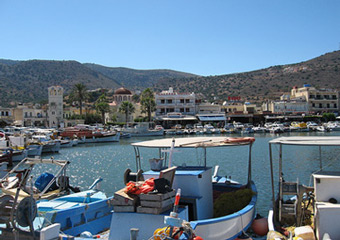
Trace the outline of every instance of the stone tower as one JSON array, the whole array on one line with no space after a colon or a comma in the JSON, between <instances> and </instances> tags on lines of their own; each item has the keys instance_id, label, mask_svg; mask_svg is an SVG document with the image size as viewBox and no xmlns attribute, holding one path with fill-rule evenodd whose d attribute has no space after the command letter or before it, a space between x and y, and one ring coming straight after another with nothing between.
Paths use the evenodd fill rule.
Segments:
<instances>
[{"instance_id":1,"label":"stone tower","mask_svg":"<svg viewBox=\"0 0 340 240\"><path fill-rule=\"evenodd\" d=\"M63 116L63 88L60 86L52 86L48 88L48 100L49 104L48 113L48 117L49 127L54 127L56 128L63 127L64 123Z\"/></svg>"}]
</instances>

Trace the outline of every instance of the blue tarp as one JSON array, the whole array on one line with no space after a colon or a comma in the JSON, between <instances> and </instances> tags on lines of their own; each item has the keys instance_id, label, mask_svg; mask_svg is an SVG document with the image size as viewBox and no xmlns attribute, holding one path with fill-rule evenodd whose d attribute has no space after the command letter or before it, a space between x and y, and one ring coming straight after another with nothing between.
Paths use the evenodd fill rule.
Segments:
<instances>
[{"instance_id":1,"label":"blue tarp","mask_svg":"<svg viewBox=\"0 0 340 240\"><path fill-rule=\"evenodd\" d=\"M54 175L46 172L46 173L41 174L37 179L34 184L37 189L42 192L49 183L54 177Z\"/></svg>"},{"instance_id":2,"label":"blue tarp","mask_svg":"<svg viewBox=\"0 0 340 240\"><path fill-rule=\"evenodd\" d=\"M202 121L224 121L226 120L225 116L198 116L199 120Z\"/></svg>"}]
</instances>

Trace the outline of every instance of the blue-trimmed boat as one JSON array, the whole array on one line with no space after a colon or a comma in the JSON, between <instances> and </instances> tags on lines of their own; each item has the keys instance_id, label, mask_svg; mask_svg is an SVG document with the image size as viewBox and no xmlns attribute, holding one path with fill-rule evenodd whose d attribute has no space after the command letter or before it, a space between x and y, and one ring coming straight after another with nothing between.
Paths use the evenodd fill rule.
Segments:
<instances>
[{"instance_id":1,"label":"blue-trimmed boat","mask_svg":"<svg viewBox=\"0 0 340 240\"><path fill-rule=\"evenodd\" d=\"M101 191L94 189L94 185L88 190L49 200L42 200L37 202L38 216L44 221L38 224L44 227L54 223L60 223L60 230L67 235L75 236L79 236L82 232L87 231L93 234L97 234L106 230L110 227L111 216L113 208L111 202L112 197L108 197ZM98 179L97 182L102 181Z\"/></svg>"},{"instance_id":2,"label":"blue-trimmed boat","mask_svg":"<svg viewBox=\"0 0 340 240\"><path fill-rule=\"evenodd\" d=\"M251 150L255 138L198 137L190 138L162 139L133 143L136 156L137 171L141 170L141 148L156 149L159 156L153 163L163 163L161 167L154 165L150 166L154 169L143 173L144 179L155 178L159 178L161 169L165 166L171 167L172 156L176 150L185 148L198 149L203 149L204 157L201 166L187 166L184 164L177 167L174 176L172 189L181 189L181 194L180 207L178 211L178 217L189 223L190 227L196 235L208 240L234 239L246 231L251 224L255 216L255 209L257 198L257 191L254 183L251 179ZM161 239L154 235L154 231L158 228L166 227L166 221L163 221L164 217L169 216L170 211L166 211L160 214L151 214L138 212L129 212L113 211L110 230L109 240L122 239L130 239L130 229L135 228L139 228L138 239ZM243 152L245 146L249 146L248 173L247 183L244 185L225 177L219 177L216 168L214 174L211 167L207 166L207 149L217 147L234 147L237 146L243 147ZM239 196L247 195L244 204L240 206L233 206L232 202ZM181 239L193 239L182 234ZM230 205L228 209L223 208L227 205ZM241 203L244 199L235 201ZM246 190L248 193L239 193ZM151 150L145 150L150 154ZM238 164L233 161L233 164Z\"/></svg>"}]
</instances>

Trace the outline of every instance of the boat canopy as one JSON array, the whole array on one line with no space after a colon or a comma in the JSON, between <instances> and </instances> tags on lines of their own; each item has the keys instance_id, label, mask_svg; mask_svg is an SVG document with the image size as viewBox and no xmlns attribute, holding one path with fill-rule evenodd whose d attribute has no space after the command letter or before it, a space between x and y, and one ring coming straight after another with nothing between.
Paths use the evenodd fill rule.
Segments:
<instances>
[{"instance_id":1,"label":"boat canopy","mask_svg":"<svg viewBox=\"0 0 340 240\"><path fill-rule=\"evenodd\" d=\"M316 146L340 146L340 136L331 136L333 137L323 136L319 137L315 136L306 136L302 137L282 137L274 139L268 142L271 144L293 145Z\"/></svg>"},{"instance_id":2,"label":"boat canopy","mask_svg":"<svg viewBox=\"0 0 340 240\"><path fill-rule=\"evenodd\" d=\"M158 148L171 148L173 143L173 139L175 139L175 143L174 148L200 148L219 147L232 146L249 145L253 143L255 139L253 138L239 138L217 137L193 137L189 138L169 138L146 141L131 144L135 147Z\"/></svg>"}]
</instances>

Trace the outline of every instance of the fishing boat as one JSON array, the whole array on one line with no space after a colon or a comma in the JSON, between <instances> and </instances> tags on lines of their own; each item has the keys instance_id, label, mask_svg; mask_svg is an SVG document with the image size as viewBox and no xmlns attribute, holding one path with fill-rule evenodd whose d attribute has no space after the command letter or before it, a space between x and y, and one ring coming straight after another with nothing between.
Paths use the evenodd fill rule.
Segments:
<instances>
[{"instance_id":1,"label":"fishing boat","mask_svg":"<svg viewBox=\"0 0 340 240\"><path fill-rule=\"evenodd\" d=\"M340 232L338 224L334 224L337 220L340 213L340 192L338 189L340 182L340 172L334 171L325 171L335 163L330 161L326 166L322 160L323 149L334 151L334 148L330 149L330 147L340 147L340 137L336 136L328 137L317 137L307 136L305 137L281 137L269 141L272 197L272 208L269 215L271 220L269 224L270 235L266 235L268 240L280 236L280 239L289 239L277 232L285 226L296 226L295 231L295 237L299 237L296 229L309 229L309 232L305 233L311 237L307 239L313 239L314 231L317 239L340 239ZM291 154L293 146L308 149L312 152L314 148L316 152L312 157L307 176L312 172L313 185L303 185L301 179L302 171L306 171L306 166L302 169L295 169L299 176L287 175L283 175L283 170L288 163L290 166L295 162L299 162L299 159L302 155L295 156ZM273 153L273 149L278 149L278 162L274 161ZM314 230L310 227L307 225L314 225ZM278 171L273 167L278 166ZM314 166L312 171L310 166ZM278 176L278 180L273 178ZM310 217L314 215L314 218Z\"/></svg>"},{"instance_id":2,"label":"fishing boat","mask_svg":"<svg viewBox=\"0 0 340 240\"><path fill-rule=\"evenodd\" d=\"M87 231L94 235L107 230L110 226L111 215L113 207L112 208L111 201L112 197L107 197L105 193L95 188L95 186L103 179L99 178L90 186L88 190L71 194L50 200L41 200L37 202L37 208L38 216L43 217L41 225L45 227L56 222L60 224L60 230L67 235L78 236L83 232Z\"/></svg>"},{"instance_id":3,"label":"fishing boat","mask_svg":"<svg viewBox=\"0 0 340 240\"><path fill-rule=\"evenodd\" d=\"M66 170L70 162L65 160L46 159L26 158L20 162L3 177L0 180L0 188L3 195L8 195L15 196L18 190L18 193L19 200L29 196L32 190L34 199L52 199L63 195L68 194L72 191L77 191L76 188L71 187L69 183L69 178L66 174ZM36 172L44 166L53 169L57 173L53 174L48 172Z\"/></svg>"},{"instance_id":4,"label":"fishing boat","mask_svg":"<svg viewBox=\"0 0 340 240\"><path fill-rule=\"evenodd\" d=\"M149 123L138 123L138 124L132 127L126 127L121 129L122 133L126 134L127 133L131 135L131 137L136 137L155 136L163 136L164 134L164 128L159 125L152 129L149 128Z\"/></svg>"},{"instance_id":5,"label":"fishing boat","mask_svg":"<svg viewBox=\"0 0 340 240\"><path fill-rule=\"evenodd\" d=\"M151 170L144 172L143 175L144 179L158 179L166 171L174 169L172 188L176 190L181 189L180 209L178 215L181 219L185 220L198 236L208 240L234 239L245 231L251 224L254 218L257 198L257 191L254 183L251 179L251 150L255 138L198 137L192 138L178 138L174 139L170 138L133 143L134 150L136 155L137 175L141 172L141 152L153 152L159 156L150 160L151 166ZM137 207L137 212L130 212L118 211L115 205L112 216L109 239L130 239L130 228L139 228L138 239L148 239L153 236L155 229L165 227L163 218L169 215L169 211L161 209L159 213L155 214L150 213L148 207L143 207L143 202L142 205ZM208 149L215 148L232 148L238 146L242 152L246 146L249 148L249 155L246 165L248 169L247 183L243 184L224 177L218 176L218 167L212 174L212 167L207 165L208 159ZM192 166L187 165L188 161L174 167L173 155L178 151L190 151L190 149L194 151L201 150L204 156L200 164L196 164ZM231 203L235 198L237 203L244 202L238 208ZM239 194L245 197L243 200L238 199ZM236 163L231 160L232 164Z\"/></svg>"},{"instance_id":6,"label":"fishing boat","mask_svg":"<svg viewBox=\"0 0 340 240\"><path fill-rule=\"evenodd\" d=\"M104 193L96 189L97 184L103 179L99 178L90 186L88 190L60 197L50 200L43 199L36 201L31 190L27 197L23 198L19 198L19 191L14 195L4 195L0 197L0 211L1 215L0 228L0 239L7 239L72 239L85 231L96 234L109 228L112 208L110 200ZM18 188L22 188L22 182L20 182ZM60 230L64 236L59 236Z\"/></svg>"}]
</instances>

